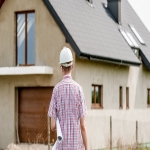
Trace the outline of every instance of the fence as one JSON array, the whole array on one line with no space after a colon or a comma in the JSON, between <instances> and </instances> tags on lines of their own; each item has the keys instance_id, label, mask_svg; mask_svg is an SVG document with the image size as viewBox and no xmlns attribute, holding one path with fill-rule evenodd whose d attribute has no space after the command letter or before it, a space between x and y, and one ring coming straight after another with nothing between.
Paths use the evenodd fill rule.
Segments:
<instances>
[{"instance_id":1,"label":"fence","mask_svg":"<svg viewBox=\"0 0 150 150\"><path fill-rule=\"evenodd\" d=\"M127 149L127 147L130 147L130 149L137 149L139 145L144 144L145 144L148 146L149 141L150 143L150 122L135 121L129 120L121 120L116 118L110 117L112 116L106 117L92 116L87 119L88 125L88 130L89 134L88 135L89 139L90 149L94 150L103 149L108 149L112 150L114 148L123 149L123 148ZM99 119L99 123L98 121Z\"/></svg>"},{"instance_id":2,"label":"fence","mask_svg":"<svg viewBox=\"0 0 150 150\"><path fill-rule=\"evenodd\" d=\"M150 142L150 128L149 126L150 122L133 121L121 120L111 117L107 117L91 116L87 116L86 120L88 133L88 139L90 147L88 148L91 150L96 150L100 149L105 148L112 150L115 147L119 147L117 148L121 149L126 146L134 146L134 148L137 148L139 143L146 143ZM45 119L42 118L45 116L30 116L30 117L26 115L27 116L20 116L20 121L22 121L22 125L20 122L20 126L26 126L26 128L22 128L23 131L18 130L16 138L17 136L18 149L16 145L12 145L11 143L8 147L8 150L14 150L14 148L19 150L26 150L28 149L33 150L31 149L37 150L40 148L40 150L51 150L51 146L54 141L52 137L50 137L52 134L50 130L50 118L46 116ZM25 136L21 138L25 141L20 141L20 137L24 135ZM21 145L18 143L26 143L26 146ZM46 126L46 130L41 128ZM42 129L38 130L37 131L37 127ZM29 121L25 123L24 123L27 119ZM41 122L40 120L44 120L46 120ZM27 130L27 127L31 128ZM30 145L33 148L29 148ZM33 121L34 119L34 123L33 125ZM45 147L41 147L42 145ZM29 133L30 130L30 135Z\"/></svg>"}]
</instances>

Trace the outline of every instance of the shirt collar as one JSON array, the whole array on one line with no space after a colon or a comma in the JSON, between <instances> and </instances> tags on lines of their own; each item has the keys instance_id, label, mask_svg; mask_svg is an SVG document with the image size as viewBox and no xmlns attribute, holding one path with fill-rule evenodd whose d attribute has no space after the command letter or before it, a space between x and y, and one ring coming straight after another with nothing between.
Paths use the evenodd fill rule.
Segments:
<instances>
[{"instance_id":1,"label":"shirt collar","mask_svg":"<svg viewBox=\"0 0 150 150\"><path fill-rule=\"evenodd\" d=\"M72 79L72 76L70 75L66 75L62 78L65 79L69 78Z\"/></svg>"}]
</instances>

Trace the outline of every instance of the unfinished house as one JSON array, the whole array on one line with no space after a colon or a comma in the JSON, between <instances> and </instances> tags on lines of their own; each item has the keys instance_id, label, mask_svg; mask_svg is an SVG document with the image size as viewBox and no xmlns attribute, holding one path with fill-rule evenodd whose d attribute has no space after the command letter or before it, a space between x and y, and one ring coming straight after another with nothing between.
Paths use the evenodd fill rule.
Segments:
<instances>
[{"instance_id":1,"label":"unfinished house","mask_svg":"<svg viewBox=\"0 0 150 150\"><path fill-rule=\"evenodd\" d=\"M62 78L59 62L59 53L64 46L68 47L72 50L74 59L74 69L72 73L73 79L81 85L84 91L88 112L86 119L88 133L89 149L97 149L109 147L112 139L112 146L117 146L118 140L125 144L150 142L150 129L148 124L150 123L150 57L150 33L139 18L127 0L46 0L0 0L0 149L5 149L9 143L48 143L48 119L47 114L53 88ZM55 133L50 132L50 143L55 142L56 137Z\"/></svg>"}]
</instances>

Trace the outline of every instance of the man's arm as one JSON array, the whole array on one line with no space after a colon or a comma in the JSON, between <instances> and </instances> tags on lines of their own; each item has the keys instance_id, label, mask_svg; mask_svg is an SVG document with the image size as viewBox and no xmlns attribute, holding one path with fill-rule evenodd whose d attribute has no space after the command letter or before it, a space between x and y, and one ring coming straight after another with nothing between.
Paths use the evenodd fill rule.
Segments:
<instances>
[{"instance_id":1,"label":"man's arm","mask_svg":"<svg viewBox=\"0 0 150 150\"><path fill-rule=\"evenodd\" d=\"M54 131L56 130L56 120L53 118L51 118L51 130Z\"/></svg>"},{"instance_id":2,"label":"man's arm","mask_svg":"<svg viewBox=\"0 0 150 150\"><path fill-rule=\"evenodd\" d=\"M86 150L88 150L88 146L87 133L85 122L85 120L83 116L80 120L80 125L81 131L83 142L85 149Z\"/></svg>"}]
</instances>

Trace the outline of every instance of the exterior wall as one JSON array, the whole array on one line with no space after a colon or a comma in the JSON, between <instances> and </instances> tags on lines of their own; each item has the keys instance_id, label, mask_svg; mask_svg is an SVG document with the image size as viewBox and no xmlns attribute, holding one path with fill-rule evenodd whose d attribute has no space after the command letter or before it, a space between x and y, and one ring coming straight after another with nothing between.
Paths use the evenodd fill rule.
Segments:
<instances>
[{"instance_id":1,"label":"exterior wall","mask_svg":"<svg viewBox=\"0 0 150 150\"><path fill-rule=\"evenodd\" d=\"M54 71L54 74L60 74L59 63L59 55L60 51L63 47L64 46L70 47L71 49L70 45L65 42L66 40L64 36L52 17L44 4L41 0L13 0L9 0L5 1L0 11L0 32L1 30L0 39L0 67L9 66L9 67L17 65L16 64L16 39L15 32L16 34L15 17L15 12L33 10L35 10L35 65L40 66L49 66L53 67ZM60 75L57 79L59 78L60 81ZM73 75L74 77L74 73L73 71Z\"/></svg>"},{"instance_id":2,"label":"exterior wall","mask_svg":"<svg viewBox=\"0 0 150 150\"><path fill-rule=\"evenodd\" d=\"M15 110L15 107L17 103L17 97L15 94L15 87L29 87L34 86L32 87L39 86L53 86L54 84L53 79L52 81L52 76L46 75L33 75L31 76L4 76L0 77L0 129L1 127L0 134L0 148L6 148L8 144L13 143L16 141L16 128L15 121L17 121L17 114L14 113L17 111L17 107Z\"/></svg>"},{"instance_id":3,"label":"exterior wall","mask_svg":"<svg viewBox=\"0 0 150 150\"><path fill-rule=\"evenodd\" d=\"M60 68L59 63L59 54L64 45L72 49L70 45L64 41L67 41L52 17L48 11L42 0L6 0L0 10L0 33L1 31L0 38L0 67L15 66L16 55L15 54L16 48L16 44L15 29L16 31L15 22L15 12L20 11L35 10L35 66L49 66L53 67L53 75L37 75L15 76L0 76L0 135L0 148L6 148L9 143L15 142L15 106L16 100L15 91L15 87L27 86L55 86L56 83L60 81L62 77ZM72 74L75 79L75 68ZM75 61L75 55L73 51L73 56Z\"/></svg>"},{"instance_id":4,"label":"exterior wall","mask_svg":"<svg viewBox=\"0 0 150 150\"><path fill-rule=\"evenodd\" d=\"M112 128L113 146L117 146L117 142L119 141L123 144L128 144L135 143L136 137L135 135L136 131L136 119L139 123L138 135L139 142L150 142L148 123L150 122L149 114L150 110L147 106L147 90L150 86L150 75L149 70L144 67L146 66L136 67L131 66L131 67L95 61L91 61L84 59L80 59L76 58L76 80L83 88L88 109L88 114L86 117L87 126L88 132L89 146L91 149L95 149L104 148L109 146L110 132L110 116L112 116ZM103 85L103 109L91 109L92 84L96 84ZM119 109L119 88L121 85L123 88L123 109ZM126 87L129 87L129 109L126 109Z\"/></svg>"},{"instance_id":5,"label":"exterior wall","mask_svg":"<svg viewBox=\"0 0 150 150\"><path fill-rule=\"evenodd\" d=\"M110 130L109 127L109 117L112 116L113 130L113 145L115 146L117 142L115 140L120 138L127 143L131 142L135 142L135 121L139 120L139 142L146 142L150 141L150 137L147 135L150 131L148 124L150 122L149 113L150 111L147 107L147 88L150 88L150 73L144 66L138 67L130 67L94 61L84 60L76 58L73 52L74 61L76 59L75 68L73 72L73 77L83 88L85 95L88 108L88 114L86 118L88 131L89 142L90 148L95 149L102 148L108 146ZM40 66L51 66L54 70L54 75L9 76L0 76L0 144L0 148L6 148L8 144L15 142L15 103L16 105L15 87L24 86L53 86L62 79L61 73L58 62L59 62L59 53L63 46L66 46L71 48L69 44L65 43L65 38L54 20L41 0L7 0L5 2L0 10L0 61L0 67L15 66L15 62L16 58L15 53L16 49L15 24L15 12L18 11L35 10L35 65ZM103 102L104 110L97 110L91 109L91 84L95 84L103 84ZM119 111L119 86L123 86L123 109ZM126 97L125 90L128 85L130 92L129 98L130 102L130 106L129 110L126 110L125 105L125 101Z\"/></svg>"}]
</instances>

